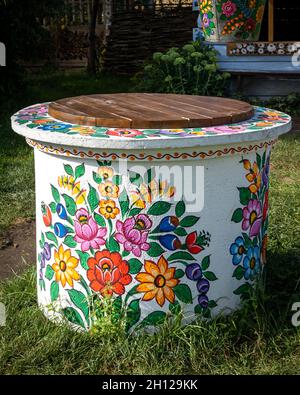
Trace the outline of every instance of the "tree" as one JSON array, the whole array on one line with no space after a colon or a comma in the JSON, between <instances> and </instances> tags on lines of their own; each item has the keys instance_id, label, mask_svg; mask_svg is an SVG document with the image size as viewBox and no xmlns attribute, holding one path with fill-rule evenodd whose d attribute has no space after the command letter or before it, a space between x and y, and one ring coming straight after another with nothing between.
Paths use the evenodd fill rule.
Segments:
<instances>
[{"instance_id":1,"label":"tree","mask_svg":"<svg viewBox=\"0 0 300 395\"><path fill-rule=\"evenodd\" d=\"M98 60L97 49L97 42L96 29L100 0L88 0L89 8L89 30L88 37L89 41L88 54L88 63L87 67L88 73L94 75L97 71Z\"/></svg>"}]
</instances>

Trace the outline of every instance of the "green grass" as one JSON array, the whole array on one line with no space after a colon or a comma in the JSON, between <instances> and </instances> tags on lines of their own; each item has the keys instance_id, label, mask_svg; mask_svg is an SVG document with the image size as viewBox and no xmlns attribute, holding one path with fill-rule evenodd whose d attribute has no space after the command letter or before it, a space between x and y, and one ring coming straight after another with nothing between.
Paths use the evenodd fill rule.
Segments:
<instances>
[{"instance_id":1,"label":"green grass","mask_svg":"<svg viewBox=\"0 0 300 395\"><path fill-rule=\"evenodd\" d=\"M34 269L30 269L26 273L0 285L0 299L7 306L7 326L0 328L0 374L194 374L299 374L300 358L300 331L291 325L291 304L295 301L300 301L300 170L300 134L286 136L280 139L273 152L271 177L270 216L268 263L265 273L265 282L258 290L256 297L245 305L242 310L229 317L207 323L201 322L182 328L177 325L166 327L160 333L153 336L142 334L127 336L122 328L113 327L107 320L103 322L102 331L93 335L76 333L64 326L57 326L46 320L36 305L36 289ZM0 178L0 225L3 230L18 217L34 215L33 197L33 173L32 150L26 147L24 140L11 132L7 118L9 114L26 104L83 93L130 90L130 81L105 78L95 81L83 76L74 75L63 77L56 75L50 78L35 78L30 94L25 99L19 98L17 103L7 104L1 115Z\"/></svg>"},{"instance_id":2,"label":"green grass","mask_svg":"<svg viewBox=\"0 0 300 395\"><path fill-rule=\"evenodd\" d=\"M117 77L109 75L100 76L96 78L90 77L83 73L74 73L68 74L58 73L54 73L50 75L27 77L26 84L26 88L20 89L20 94L8 99L0 106L0 217L0 235L17 219L21 217L34 217L34 183L33 150L26 145L23 137L19 136L12 131L10 125L10 116L18 110L24 107L35 103L55 100L60 98L85 94L100 93L128 92L132 84L128 77Z\"/></svg>"}]
</instances>

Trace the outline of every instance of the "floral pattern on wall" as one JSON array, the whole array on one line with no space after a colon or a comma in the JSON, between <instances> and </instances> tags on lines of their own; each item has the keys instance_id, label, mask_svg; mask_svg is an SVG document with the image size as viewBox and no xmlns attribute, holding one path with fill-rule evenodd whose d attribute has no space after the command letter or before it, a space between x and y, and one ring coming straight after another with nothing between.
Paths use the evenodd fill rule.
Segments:
<instances>
[{"instance_id":1,"label":"floral pattern on wall","mask_svg":"<svg viewBox=\"0 0 300 395\"><path fill-rule=\"evenodd\" d=\"M255 116L248 121L227 125L198 128L172 129L125 129L87 126L72 124L56 120L48 115L48 104L39 104L21 110L13 116L13 121L19 125L23 125L30 129L40 131L47 133L53 133L53 132L71 135L89 136L97 138L108 138L113 139L128 138L136 139L177 138L211 136L238 133L253 133L267 128L289 123L291 119L287 114L277 111L261 107L255 107Z\"/></svg>"},{"instance_id":2,"label":"floral pattern on wall","mask_svg":"<svg viewBox=\"0 0 300 395\"><path fill-rule=\"evenodd\" d=\"M219 26L219 32L220 36L231 36L237 39L245 40L252 39L257 39L261 27L265 6L265 0L200 0L200 14L202 22L203 31L206 37L210 37L215 35L218 24Z\"/></svg>"},{"instance_id":3,"label":"floral pattern on wall","mask_svg":"<svg viewBox=\"0 0 300 395\"><path fill-rule=\"evenodd\" d=\"M251 289L255 278L261 273L263 267L266 263L266 252L268 237L267 233L268 223L268 207L270 158L270 150L265 150L263 155L256 153L256 160L252 163L247 159L242 159L241 164L245 171L245 178L248 184L247 186L238 188L241 207L237 208L232 215L232 221L241 225L241 232L230 246L230 252L235 269L233 273L233 277L240 281L243 280L243 284L238 287L234 292L237 295L247 295Z\"/></svg>"},{"instance_id":4,"label":"floral pattern on wall","mask_svg":"<svg viewBox=\"0 0 300 395\"><path fill-rule=\"evenodd\" d=\"M128 176L117 174L110 161L98 162L98 170L93 172L93 182L87 183L86 171L84 163L74 167L69 164L64 164L64 172L58 177L56 185L50 185L53 201L41 203L41 216L44 228L40 234L38 259L39 265L39 285L41 292L46 292L53 303L59 302L60 298L69 300L69 306L60 308L60 312L69 322L86 330L92 328L102 306L94 301L111 300L119 312L126 310L127 331L134 327L155 326L165 321L167 317L177 315L189 304L192 311L208 318L217 303L209 297L209 291L217 277L210 269L210 256L205 250L209 247L211 235L205 230L199 230L200 217L186 213L186 206L183 200L174 203L175 187L162 180L156 180L154 172L151 168L143 175L129 171ZM151 311L144 317L143 311Z\"/></svg>"}]
</instances>

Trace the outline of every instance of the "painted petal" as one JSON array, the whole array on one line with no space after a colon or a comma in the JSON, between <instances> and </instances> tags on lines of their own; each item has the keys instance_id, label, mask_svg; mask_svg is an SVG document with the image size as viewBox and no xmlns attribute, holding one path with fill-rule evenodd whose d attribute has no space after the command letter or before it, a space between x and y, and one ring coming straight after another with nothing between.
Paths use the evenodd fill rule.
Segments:
<instances>
[{"instance_id":1,"label":"painted petal","mask_svg":"<svg viewBox=\"0 0 300 395\"><path fill-rule=\"evenodd\" d=\"M75 212L77 213L75 214L77 219L78 219L82 216L90 217L89 216L89 215L88 211L84 208L81 208Z\"/></svg>"},{"instance_id":2,"label":"painted petal","mask_svg":"<svg viewBox=\"0 0 300 395\"><path fill-rule=\"evenodd\" d=\"M65 287L66 283L66 277L64 272L59 272L61 273L60 280L63 287Z\"/></svg>"},{"instance_id":3,"label":"painted petal","mask_svg":"<svg viewBox=\"0 0 300 395\"><path fill-rule=\"evenodd\" d=\"M79 243L81 243L85 241L86 240L82 238L77 235L75 235L74 238L75 241Z\"/></svg>"},{"instance_id":4,"label":"painted petal","mask_svg":"<svg viewBox=\"0 0 300 395\"><path fill-rule=\"evenodd\" d=\"M186 241L187 245L191 245L195 244L197 237L197 232L195 231L191 233L186 237Z\"/></svg>"},{"instance_id":5,"label":"painted petal","mask_svg":"<svg viewBox=\"0 0 300 395\"><path fill-rule=\"evenodd\" d=\"M73 268L77 267L79 262L77 258L73 257L70 257L67 262L67 267L69 268Z\"/></svg>"},{"instance_id":6,"label":"painted petal","mask_svg":"<svg viewBox=\"0 0 300 395\"><path fill-rule=\"evenodd\" d=\"M141 249L138 245L134 245L132 248L132 252L136 257L140 257L141 255Z\"/></svg>"},{"instance_id":7,"label":"painted petal","mask_svg":"<svg viewBox=\"0 0 300 395\"><path fill-rule=\"evenodd\" d=\"M146 259L144 266L146 271L154 277L155 277L160 274L160 271L158 267L154 262L147 260Z\"/></svg>"},{"instance_id":8,"label":"painted petal","mask_svg":"<svg viewBox=\"0 0 300 395\"><path fill-rule=\"evenodd\" d=\"M64 260L64 250L62 245L60 245L58 252L59 256L59 260L61 261Z\"/></svg>"},{"instance_id":9,"label":"painted petal","mask_svg":"<svg viewBox=\"0 0 300 395\"><path fill-rule=\"evenodd\" d=\"M163 276L168 268L168 264L166 260L162 255L158 261L158 266L161 274L162 274Z\"/></svg>"},{"instance_id":10,"label":"painted petal","mask_svg":"<svg viewBox=\"0 0 300 395\"><path fill-rule=\"evenodd\" d=\"M163 306L165 302L165 296L162 288L159 288L156 294L156 299L157 303L161 306Z\"/></svg>"},{"instance_id":11,"label":"painted petal","mask_svg":"<svg viewBox=\"0 0 300 395\"><path fill-rule=\"evenodd\" d=\"M119 281L120 283L124 285L128 285L132 280L132 279L131 275L127 274L123 276L122 276L120 280Z\"/></svg>"},{"instance_id":12,"label":"painted petal","mask_svg":"<svg viewBox=\"0 0 300 395\"><path fill-rule=\"evenodd\" d=\"M175 274L175 268L170 268L165 272L164 276L166 280L169 280L173 278Z\"/></svg>"},{"instance_id":13,"label":"painted petal","mask_svg":"<svg viewBox=\"0 0 300 395\"><path fill-rule=\"evenodd\" d=\"M94 281L96 278L95 273L97 273L93 270L89 269L88 271L87 269L87 277L90 282Z\"/></svg>"},{"instance_id":14,"label":"painted petal","mask_svg":"<svg viewBox=\"0 0 300 395\"><path fill-rule=\"evenodd\" d=\"M140 220L139 219L143 221L145 225L145 229L148 230L152 227L152 222L148 215L143 214L139 214L136 219L136 220Z\"/></svg>"},{"instance_id":15,"label":"painted petal","mask_svg":"<svg viewBox=\"0 0 300 395\"><path fill-rule=\"evenodd\" d=\"M146 282L145 282L138 285L137 290L139 292L146 292L154 290L156 287L154 283Z\"/></svg>"},{"instance_id":16,"label":"painted petal","mask_svg":"<svg viewBox=\"0 0 300 395\"><path fill-rule=\"evenodd\" d=\"M133 216L132 218L130 218L126 219L123 225L124 232L129 232L134 226L135 224L135 220Z\"/></svg>"},{"instance_id":17,"label":"painted petal","mask_svg":"<svg viewBox=\"0 0 300 395\"><path fill-rule=\"evenodd\" d=\"M90 244L93 249L98 249L100 245L99 245L97 241L99 239L95 239L91 241Z\"/></svg>"},{"instance_id":18,"label":"painted petal","mask_svg":"<svg viewBox=\"0 0 300 395\"><path fill-rule=\"evenodd\" d=\"M65 271L64 273L66 280L71 287L73 287L73 280L68 271Z\"/></svg>"},{"instance_id":19,"label":"painted petal","mask_svg":"<svg viewBox=\"0 0 300 395\"><path fill-rule=\"evenodd\" d=\"M155 298L157 292L157 288L156 288L152 291L146 292L143 297L142 299L143 301L147 301L151 300Z\"/></svg>"},{"instance_id":20,"label":"painted petal","mask_svg":"<svg viewBox=\"0 0 300 395\"><path fill-rule=\"evenodd\" d=\"M252 237L257 236L260 230L262 222L262 218L261 217L257 219L256 219L253 224L250 230L250 237Z\"/></svg>"},{"instance_id":21,"label":"painted petal","mask_svg":"<svg viewBox=\"0 0 300 395\"><path fill-rule=\"evenodd\" d=\"M154 278L151 274L145 273L139 273L138 275L137 273L136 280L137 280L143 283L154 283Z\"/></svg>"},{"instance_id":22,"label":"painted petal","mask_svg":"<svg viewBox=\"0 0 300 395\"><path fill-rule=\"evenodd\" d=\"M163 289L164 295L169 302L173 304L175 301L175 295L173 291L169 286L165 286Z\"/></svg>"},{"instance_id":23,"label":"painted petal","mask_svg":"<svg viewBox=\"0 0 300 395\"><path fill-rule=\"evenodd\" d=\"M100 292L103 287L100 283L96 281L92 281L90 284L90 287L96 292Z\"/></svg>"},{"instance_id":24,"label":"painted petal","mask_svg":"<svg viewBox=\"0 0 300 395\"><path fill-rule=\"evenodd\" d=\"M121 276L121 275L120 271L116 268L112 271L111 277L111 281L113 285L114 284L118 282Z\"/></svg>"},{"instance_id":25,"label":"painted petal","mask_svg":"<svg viewBox=\"0 0 300 395\"><path fill-rule=\"evenodd\" d=\"M118 268L120 272L120 273L125 274L127 274L129 270L129 266L126 261L122 261L118 267Z\"/></svg>"},{"instance_id":26,"label":"painted petal","mask_svg":"<svg viewBox=\"0 0 300 395\"><path fill-rule=\"evenodd\" d=\"M116 294L120 295L124 294L125 290L125 289L124 285L119 282L115 284L114 284L112 288L113 288L113 290Z\"/></svg>"},{"instance_id":27,"label":"painted petal","mask_svg":"<svg viewBox=\"0 0 300 395\"><path fill-rule=\"evenodd\" d=\"M88 224L91 230L92 235L96 235L98 231L98 226L94 219L91 217L90 219L89 217Z\"/></svg>"},{"instance_id":28,"label":"painted petal","mask_svg":"<svg viewBox=\"0 0 300 395\"><path fill-rule=\"evenodd\" d=\"M86 241L82 243L81 248L83 252L84 252L88 251L90 247L90 242L88 241Z\"/></svg>"},{"instance_id":29,"label":"painted petal","mask_svg":"<svg viewBox=\"0 0 300 395\"><path fill-rule=\"evenodd\" d=\"M179 281L180 280L176 279L172 278L173 279L170 279L166 281L166 285L169 287L173 287L177 285Z\"/></svg>"},{"instance_id":30,"label":"painted petal","mask_svg":"<svg viewBox=\"0 0 300 395\"><path fill-rule=\"evenodd\" d=\"M83 238L86 240L92 240L90 239L94 238L94 235L93 235L91 227L87 224L84 224L82 227Z\"/></svg>"},{"instance_id":31,"label":"painted petal","mask_svg":"<svg viewBox=\"0 0 300 395\"><path fill-rule=\"evenodd\" d=\"M60 270L59 265L57 263L53 263L55 264L52 264L52 269L56 272Z\"/></svg>"},{"instance_id":32,"label":"painted petal","mask_svg":"<svg viewBox=\"0 0 300 395\"><path fill-rule=\"evenodd\" d=\"M144 243L140 245L141 250L146 251L148 251L150 247L150 244L146 243Z\"/></svg>"},{"instance_id":33,"label":"painted petal","mask_svg":"<svg viewBox=\"0 0 300 395\"><path fill-rule=\"evenodd\" d=\"M99 228L97 232L97 237L101 237L102 238L106 235L107 231L107 229L103 227L101 228Z\"/></svg>"},{"instance_id":34,"label":"painted petal","mask_svg":"<svg viewBox=\"0 0 300 395\"><path fill-rule=\"evenodd\" d=\"M117 267L121 264L122 260L122 259L121 255L117 252L112 252L110 256L110 258L115 266Z\"/></svg>"},{"instance_id":35,"label":"painted petal","mask_svg":"<svg viewBox=\"0 0 300 395\"><path fill-rule=\"evenodd\" d=\"M244 231L248 229L250 225L250 224L249 220L243 220L242 224L242 228Z\"/></svg>"},{"instance_id":36,"label":"painted petal","mask_svg":"<svg viewBox=\"0 0 300 395\"><path fill-rule=\"evenodd\" d=\"M131 229L127 234L125 232L126 237L132 242L136 244L139 244L141 239L141 232L139 230L135 229Z\"/></svg>"},{"instance_id":37,"label":"painted petal","mask_svg":"<svg viewBox=\"0 0 300 395\"><path fill-rule=\"evenodd\" d=\"M125 236L121 233L116 233L115 236L115 238L119 243L124 244L126 240Z\"/></svg>"},{"instance_id":38,"label":"painted petal","mask_svg":"<svg viewBox=\"0 0 300 395\"><path fill-rule=\"evenodd\" d=\"M118 232L123 233L123 223L119 220L117 220L116 224L116 228Z\"/></svg>"},{"instance_id":39,"label":"painted petal","mask_svg":"<svg viewBox=\"0 0 300 395\"><path fill-rule=\"evenodd\" d=\"M89 258L87 261L87 266L88 264L89 268L94 269L94 268L97 264L98 263L96 259L94 258Z\"/></svg>"},{"instance_id":40,"label":"painted petal","mask_svg":"<svg viewBox=\"0 0 300 395\"><path fill-rule=\"evenodd\" d=\"M112 279L111 272L107 271L105 272L103 278L104 276L104 283L108 284L106 283L111 282L111 277Z\"/></svg>"},{"instance_id":41,"label":"painted petal","mask_svg":"<svg viewBox=\"0 0 300 395\"><path fill-rule=\"evenodd\" d=\"M95 277L100 284L104 284L105 280L104 282L103 271L101 269L100 270L98 266L97 268L96 268L94 273Z\"/></svg>"},{"instance_id":42,"label":"painted petal","mask_svg":"<svg viewBox=\"0 0 300 395\"><path fill-rule=\"evenodd\" d=\"M244 207L243 210L243 216L245 219L249 219L250 217L250 212L248 208L249 207Z\"/></svg>"},{"instance_id":43,"label":"painted petal","mask_svg":"<svg viewBox=\"0 0 300 395\"><path fill-rule=\"evenodd\" d=\"M130 241L125 241L124 246L125 250L130 251L132 251L132 243L128 242Z\"/></svg>"}]
</instances>

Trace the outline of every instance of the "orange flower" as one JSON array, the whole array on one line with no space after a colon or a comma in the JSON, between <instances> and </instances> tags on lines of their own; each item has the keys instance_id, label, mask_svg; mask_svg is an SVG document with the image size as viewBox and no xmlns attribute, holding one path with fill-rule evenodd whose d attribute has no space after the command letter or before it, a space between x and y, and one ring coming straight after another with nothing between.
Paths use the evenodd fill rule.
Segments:
<instances>
[{"instance_id":1,"label":"orange flower","mask_svg":"<svg viewBox=\"0 0 300 395\"><path fill-rule=\"evenodd\" d=\"M67 281L72 288L73 286L73 280L77 281L80 279L80 275L78 273L75 269L78 266L79 260L71 255L71 250L69 249L64 250L63 246L60 245L59 249L54 252L54 256L55 262L52 266L52 268L55 272L55 278L56 282L60 281L63 287L65 287Z\"/></svg>"},{"instance_id":2,"label":"orange flower","mask_svg":"<svg viewBox=\"0 0 300 395\"><path fill-rule=\"evenodd\" d=\"M114 172L113 168L105 166L104 167L100 167L98 170L98 173L105 181L113 176Z\"/></svg>"},{"instance_id":3,"label":"orange flower","mask_svg":"<svg viewBox=\"0 0 300 395\"><path fill-rule=\"evenodd\" d=\"M175 272L175 268L168 268L168 262L162 255L156 264L152 261L146 259L144 266L146 272L141 272L136 276L136 280L142 283L137 286L137 292L145 292L142 300L147 301L151 300L155 298L157 303L161 306L163 306L166 298L170 303L174 303L175 299L175 295L172 289L174 287L178 284L179 280L174 278Z\"/></svg>"},{"instance_id":4,"label":"orange flower","mask_svg":"<svg viewBox=\"0 0 300 395\"><path fill-rule=\"evenodd\" d=\"M115 198L117 198L119 194L119 187L111 182L110 181L106 181L108 182L102 183L98 186L100 194L104 197Z\"/></svg>"},{"instance_id":5,"label":"orange flower","mask_svg":"<svg viewBox=\"0 0 300 395\"><path fill-rule=\"evenodd\" d=\"M249 189L252 193L256 194L259 189L261 184L261 175L259 169L259 168L256 162L254 162L252 167L250 167L249 172L246 176L246 178L251 185L250 184ZM244 166L245 168L245 163Z\"/></svg>"},{"instance_id":6,"label":"orange flower","mask_svg":"<svg viewBox=\"0 0 300 395\"><path fill-rule=\"evenodd\" d=\"M100 200L99 205L99 212L107 219L113 219L118 215L120 210L118 208L113 200Z\"/></svg>"}]
</instances>

